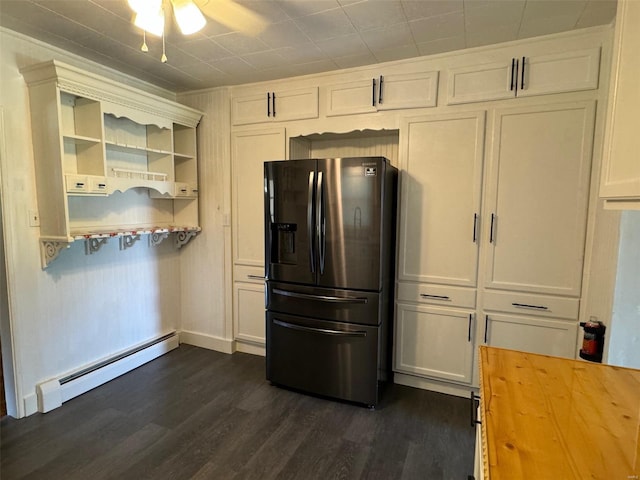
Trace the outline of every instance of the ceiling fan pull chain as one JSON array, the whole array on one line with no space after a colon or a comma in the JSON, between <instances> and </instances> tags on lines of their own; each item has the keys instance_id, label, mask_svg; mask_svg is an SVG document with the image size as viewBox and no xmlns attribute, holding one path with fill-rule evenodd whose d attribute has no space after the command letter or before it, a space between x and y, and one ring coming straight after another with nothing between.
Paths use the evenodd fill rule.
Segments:
<instances>
[{"instance_id":1,"label":"ceiling fan pull chain","mask_svg":"<svg viewBox=\"0 0 640 480\"><path fill-rule=\"evenodd\" d=\"M161 57L161 61L162 63L166 63L167 62L167 58L165 52L165 33L163 28L162 39L162 44L163 52Z\"/></svg>"},{"instance_id":2,"label":"ceiling fan pull chain","mask_svg":"<svg viewBox=\"0 0 640 480\"><path fill-rule=\"evenodd\" d=\"M147 45L146 42L146 30L143 29L143 43L141 47L141 51L146 53L149 50Z\"/></svg>"}]
</instances>

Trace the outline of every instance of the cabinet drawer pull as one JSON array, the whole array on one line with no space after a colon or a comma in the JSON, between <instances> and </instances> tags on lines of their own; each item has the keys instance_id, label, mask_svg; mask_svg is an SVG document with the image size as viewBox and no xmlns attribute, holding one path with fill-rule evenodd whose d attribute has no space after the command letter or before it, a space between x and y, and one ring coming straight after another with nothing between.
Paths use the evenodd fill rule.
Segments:
<instances>
[{"instance_id":1,"label":"cabinet drawer pull","mask_svg":"<svg viewBox=\"0 0 640 480\"><path fill-rule=\"evenodd\" d=\"M258 275L254 275L248 274L247 277L249 279L256 280L260 280L264 281L266 277Z\"/></svg>"},{"instance_id":2,"label":"cabinet drawer pull","mask_svg":"<svg viewBox=\"0 0 640 480\"><path fill-rule=\"evenodd\" d=\"M85 184L81 182L76 182L75 187L78 188L83 188Z\"/></svg>"},{"instance_id":3,"label":"cabinet drawer pull","mask_svg":"<svg viewBox=\"0 0 640 480\"><path fill-rule=\"evenodd\" d=\"M482 422L477 419L477 406L476 401L480 399L479 395L478 397L473 391L470 394L470 407L471 407L470 411L471 427L473 428L478 424L482 424L480 423Z\"/></svg>"},{"instance_id":4,"label":"cabinet drawer pull","mask_svg":"<svg viewBox=\"0 0 640 480\"><path fill-rule=\"evenodd\" d=\"M420 294L420 297L433 299L442 300L450 300L450 298L449 296L445 296L428 294Z\"/></svg>"},{"instance_id":5,"label":"cabinet drawer pull","mask_svg":"<svg viewBox=\"0 0 640 480\"><path fill-rule=\"evenodd\" d=\"M533 309L538 310L548 310L548 307L544 306L518 303L512 303L512 306L519 308Z\"/></svg>"},{"instance_id":6,"label":"cabinet drawer pull","mask_svg":"<svg viewBox=\"0 0 640 480\"><path fill-rule=\"evenodd\" d=\"M99 183L98 186L98 188L106 188L106 184L104 183Z\"/></svg>"}]
</instances>

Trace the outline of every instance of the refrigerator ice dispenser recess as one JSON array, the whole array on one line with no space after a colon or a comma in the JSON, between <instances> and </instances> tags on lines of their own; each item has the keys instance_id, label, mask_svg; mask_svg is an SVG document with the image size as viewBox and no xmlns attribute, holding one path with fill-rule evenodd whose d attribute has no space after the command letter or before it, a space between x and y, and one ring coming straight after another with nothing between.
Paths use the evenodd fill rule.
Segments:
<instances>
[{"instance_id":1,"label":"refrigerator ice dispenser recess","mask_svg":"<svg viewBox=\"0 0 640 480\"><path fill-rule=\"evenodd\" d=\"M295 248L295 239L297 228L297 224L293 223L274 223L271 225L272 229L271 260L273 263L288 264L297 264L297 256Z\"/></svg>"}]
</instances>

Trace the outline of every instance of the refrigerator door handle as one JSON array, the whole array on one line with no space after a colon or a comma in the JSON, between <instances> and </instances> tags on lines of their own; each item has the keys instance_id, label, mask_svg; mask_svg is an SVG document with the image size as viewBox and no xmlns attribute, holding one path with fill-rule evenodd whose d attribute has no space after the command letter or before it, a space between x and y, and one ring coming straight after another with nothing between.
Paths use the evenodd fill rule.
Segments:
<instances>
[{"instance_id":1,"label":"refrigerator door handle","mask_svg":"<svg viewBox=\"0 0 640 480\"><path fill-rule=\"evenodd\" d=\"M281 321L274 318L273 322L277 325L285 328L302 331L313 333L336 336L359 337L366 337L367 333L366 331L345 331L329 329L324 329L309 327L304 326Z\"/></svg>"},{"instance_id":2,"label":"refrigerator door handle","mask_svg":"<svg viewBox=\"0 0 640 480\"><path fill-rule=\"evenodd\" d=\"M323 172L318 172L318 187L316 199L317 231L319 258L319 265L320 275L324 274L326 245L325 242L325 223L324 200Z\"/></svg>"},{"instance_id":3,"label":"refrigerator door handle","mask_svg":"<svg viewBox=\"0 0 640 480\"><path fill-rule=\"evenodd\" d=\"M368 299L365 297L340 297L308 294L288 291L280 289L275 288L271 291L275 294L279 295L292 297L297 298L317 300L334 303L361 303L365 304L368 303Z\"/></svg>"},{"instance_id":4,"label":"refrigerator door handle","mask_svg":"<svg viewBox=\"0 0 640 480\"><path fill-rule=\"evenodd\" d=\"M308 197L307 214L307 227L309 251L310 271L315 274L314 242L313 207L313 195L315 175L315 171L310 171L309 174Z\"/></svg>"}]
</instances>

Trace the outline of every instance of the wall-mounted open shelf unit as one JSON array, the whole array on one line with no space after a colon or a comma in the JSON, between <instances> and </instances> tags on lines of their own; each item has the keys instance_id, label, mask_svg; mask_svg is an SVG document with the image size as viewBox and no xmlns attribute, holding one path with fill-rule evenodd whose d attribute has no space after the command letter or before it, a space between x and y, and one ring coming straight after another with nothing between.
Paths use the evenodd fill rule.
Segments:
<instances>
[{"instance_id":1,"label":"wall-mounted open shelf unit","mask_svg":"<svg viewBox=\"0 0 640 480\"><path fill-rule=\"evenodd\" d=\"M53 60L24 68L20 71L29 87L30 104L40 223L40 238L43 269L56 258L60 251L75 241L84 240L86 253L94 253L110 238L119 237L121 249L129 248L142 235L149 235L150 245L157 245L172 233L176 238L176 246L181 247L200 230L198 216L197 126L203 113L180 104Z\"/></svg>"}]
</instances>

